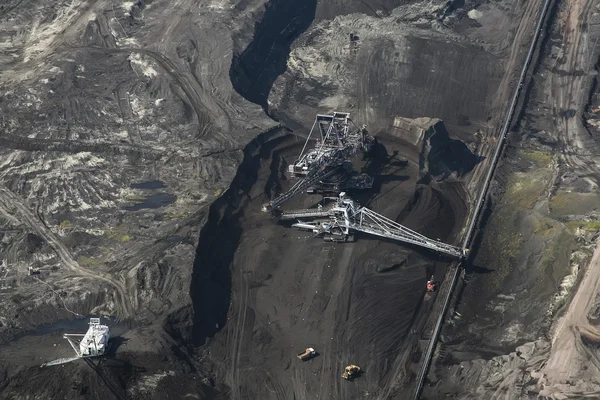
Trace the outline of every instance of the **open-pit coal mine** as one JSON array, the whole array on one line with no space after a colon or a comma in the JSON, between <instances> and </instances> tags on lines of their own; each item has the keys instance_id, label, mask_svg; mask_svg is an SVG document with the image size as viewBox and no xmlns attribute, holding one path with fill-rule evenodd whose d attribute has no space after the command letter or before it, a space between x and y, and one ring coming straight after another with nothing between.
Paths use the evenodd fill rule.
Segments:
<instances>
[{"instance_id":1,"label":"open-pit coal mine","mask_svg":"<svg viewBox=\"0 0 600 400\"><path fill-rule=\"evenodd\" d=\"M596 155L600 140L600 96L596 79L600 14L591 0L245 0L35 1L5 0L1 6L0 124L0 399L467 399L600 398L599 305L600 168Z\"/></svg>"}]
</instances>

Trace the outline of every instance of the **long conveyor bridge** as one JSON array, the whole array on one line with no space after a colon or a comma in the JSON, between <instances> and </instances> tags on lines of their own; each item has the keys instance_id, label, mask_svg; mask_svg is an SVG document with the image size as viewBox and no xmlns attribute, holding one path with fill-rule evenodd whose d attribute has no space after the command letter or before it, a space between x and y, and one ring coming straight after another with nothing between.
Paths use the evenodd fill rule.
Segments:
<instances>
[{"instance_id":1,"label":"long conveyor bridge","mask_svg":"<svg viewBox=\"0 0 600 400\"><path fill-rule=\"evenodd\" d=\"M361 206L353 200L347 197L345 193L341 193L333 207L290 211L282 213L281 219L288 220L298 220L292 226L302 229L310 230L317 235L324 235L328 238L337 238L337 241L345 241L350 235L350 231L357 231L402 242L418 246L461 259L467 255L468 250L450 245L437 240L433 240L365 207ZM305 219L313 219L308 221Z\"/></svg>"}]
</instances>

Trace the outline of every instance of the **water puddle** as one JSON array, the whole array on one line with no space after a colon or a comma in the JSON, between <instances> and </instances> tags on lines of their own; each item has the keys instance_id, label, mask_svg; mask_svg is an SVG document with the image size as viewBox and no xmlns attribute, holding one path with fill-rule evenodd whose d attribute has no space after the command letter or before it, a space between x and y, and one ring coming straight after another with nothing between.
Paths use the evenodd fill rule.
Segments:
<instances>
[{"instance_id":1,"label":"water puddle","mask_svg":"<svg viewBox=\"0 0 600 400\"><path fill-rule=\"evenodd\" d=\"M167 193L159 193L154 195L149 196L140 202L131 206L123 207L124 210L131 211L137 211L143 209L154 209L166 206L173 203L176 199L175 195Z\"/></svg>"}]
</instances>

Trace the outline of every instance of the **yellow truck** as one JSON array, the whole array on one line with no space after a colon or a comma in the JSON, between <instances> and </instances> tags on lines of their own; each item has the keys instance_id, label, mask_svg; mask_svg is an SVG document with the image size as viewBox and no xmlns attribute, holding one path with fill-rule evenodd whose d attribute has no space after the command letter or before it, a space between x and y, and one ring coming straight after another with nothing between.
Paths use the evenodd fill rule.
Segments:
<instances>
[{"instance_id":1,"label":"yellow truck","mask_svg":"<svg viewBox=\"0 0 600 400\"><path fill-rule=\"evenodd\" d=\"M343 378L347 380L351 380L353 379L360 374L361 370L359 366L353 365L348 365L350 366L346 366L344 371L342 375Z\"/></svg>"}]
</instances>

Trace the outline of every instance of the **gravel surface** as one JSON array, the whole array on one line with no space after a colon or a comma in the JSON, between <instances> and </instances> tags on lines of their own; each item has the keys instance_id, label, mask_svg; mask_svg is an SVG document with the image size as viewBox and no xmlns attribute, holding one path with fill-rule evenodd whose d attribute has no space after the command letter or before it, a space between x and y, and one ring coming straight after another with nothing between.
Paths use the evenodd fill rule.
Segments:
<instances>
[{"instance_id":1,"label":"gravel surface","mask_svg":"<svg viewBox=\"0 0 600 400\"><path fill-rule=\"evenodd\" d=\"M458 245L491 153L541 2L403 0L199 0L82 3L45 0L35 3L7 2L0 10L2 34L0 201L0 398L201 398L264 399L405 398L410 394L424 339L428 337L435 295L425 295L425 281L432 274L443 281L449 262L423 250L362 236L354 243L332 245L278 223L259 209L268 198L293 183L282 173L300 150L315 114L347 110L358 125L366 124L378 142L373 153L353 165L376 176L374 190L354 196L370 208L428 236ZM128 327L115 332L110 356L93 366L81 362L40 370L40 363L69 354L59 332L85 329L64 321L84 322L91 315L103 315ZM365 373L352 383L339 377L348 362L360 365ZM289 208L315 206L321 197L301 195L289 203ZM320 355L302 364L294 355L311 345ZM575 64L587 48L565 53ZM552 181L540 166L538 180L549 186ZM565 28L577 43L588 36ZM27 267L39 269L40 274L28 276ZM586 88L584 78L574 90Z\"/></svg>"}]
</instances>

